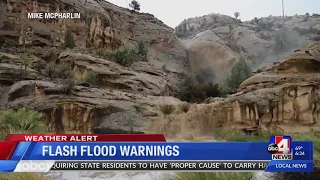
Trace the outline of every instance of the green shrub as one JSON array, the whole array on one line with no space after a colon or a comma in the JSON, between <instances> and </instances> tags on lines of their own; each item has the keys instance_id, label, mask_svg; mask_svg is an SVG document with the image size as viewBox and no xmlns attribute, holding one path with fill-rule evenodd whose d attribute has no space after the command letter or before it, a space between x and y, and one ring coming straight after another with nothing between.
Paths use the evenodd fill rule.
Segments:
<instances>
[{"instance_id":1,"label":"green shrub","mask_svg":"<svg viewBox=\"0 0 320 180\"><path fill-rule=\"evenodd\" d=\"M46 133L46 126L43 120L42 114L36 111L31 110L24 108L16 110L11 110L13 109L8 110L0 111L0 124L1 140L4 140L7 134L31 134ZM33 173L0 173L0 180L44 180L48 179L41 174Z\"/></svg>"},{"instance_id":2,"label":"green shrub","mask_svg":"<svg viewBox=\"0 0 320 180\"><path fill-rule=\"evenodd\" d=\"M130 4L129 3L130 9L131 7L133 11L140 11L140 5L136 0L132 0Z\"/></svg>"},{"instance_id":3,"label":"green shrub","mask_svg":"<svg viewBox=\"0 0 320 180\"><path fill-rule=\"evenodd\" d=\"M84 75L84 81L93 85L98 85L99 81L98 78L98 74L94 72L88 71L90 72L86 72Z\"/></svg>"},{"instance_id":4,"label":"green shrub","mask_svg":"<svg viewBox=\"0 0 320 180\"><path fill-rule=\"evenodd\" d=\"M257 25L256 31L260 31L264 30L268 31L272 30L273 24L274 26L273 22L266 22L262 20L264 19L257 20L259 19L255 19L253 20L256 24L257 22L258 27Z\"/></svg>"},{"instance_id":5,"label":"green shrub","mask_svg":"<svg viewBox=\"0 0 320 180\"><path fill-rule=\"evenodd\" d=\"M44 177L44 175L36 173L24 173L20 172L22 173L14 172L16 173L1 173L0 176L0 180L48 180L48 178Z\"/></svg>"},{"instance_id":6,"label":"green shrub","mask_svg":"<svg viewBox=\"0 0 320 180\"><path fill-rule=\"evenodd\" d=\"M116 62L121 65L124 66L131 66L134 62L139 60L140 59L136 52L133 50L128 50L126 49L122 51L118 51L115 53L113 55L115 62Z\"/></svg>"},{"instance_id":7,"label":"green shrub","mask_svg":"<svg viewBox=\"0 0 320 180\"><path fill-rule=\"evenodd\" d=\"M22 62L24 66L24 72L26 76L27 74L27 68L31 65L32 61L32 59L27 55L29 54L23 54L21 57Z\"/></svg>"},{"instance_id":8,"label":"green shrub","mask_svg":"<svg viewBox=\"0 0 320 180\"><path fill-rule=\"evenodd\" d=\"M199 88L199 84L195 78L191 77L187 77L186 79L179 84L177 91L174 96L180 99L181 100L189 102L200 102L204 100L206 96L205 92Z\"/></svg>"},{"instance_id":9,"label":"green shrub","mask_svg":"<svg viewBox=\"0 0 320 180\"><path fill-rule=\"evenodd\" d=\"M108 58L112 58L113 54L113 53L102 48L99 49L95 51L97 52L95 52L98 56L108 59Z\"/></svg>"},{"instance_id":10,"label":"green shrub","mask_svg":"<svg viewBox=\"0 0 320 180\"><path fill-rule=\"evenodd\" d=\"M240 60L232 67L230 76L227 79L227 83L226 81L228 91L231 91L228 93L235 93L241 83L252 75L252 73L251 69L247 63L246 62L244 58L240 58Z\"/></svg>"},{"instance_id":11,"label":"green shrub","mask_svg":"<svg viewBox=\"0 0 320 180\"><path fill-rule=\"evenodd\" d=\"M220 84L218 90L219 88L221 98L222 97L226 97L226 95L228 95L230 91L227 86L226 84Z\"/></svg>"},{"instance_id":12,"label":"green shrub","mask_svg":"<svg viewBox=\"0 0 320 180\"><path fill-rule=\"evenodd\" d=\"M219 84L207 83L209 84L204 84L200 86L203 90L205 93L207 97L205 98L210 97L221 97L222 95L222 93L220 91Z\"/></svg>"},{"instance_id":13,"label":"green shrub","mask_svg":"<svg viewBox=\"0 0 320 180\"><path fill-rule=\"evenodd\" d=\"M74 37L72 33L71 29L67 28L64 35L64 46L67 48L71 48L72 50L75 46L75 42Z\"/></svg>"},{"instance_id":14,"label":"green shrub","mask_svg":"<svg viewBox=\"0 0 320 180\"><path fill-rule=\"evenodd\" d=\"M202 102L209 97L219 97L223 96L223 94L220 90L220 86L217 84L209 83L205 84L201 84L193 77L188 77L179 85L177 90L175 94L175 97L179 98L181 100L194 103L195 102Z\"/></svg>"},{"instance_id":15,"label":"green shrub","mask_svg":"<svg viewBox=\"0 0 320 180\"><path fill-rule=\"evenodd\" d=\"M74 87L75 87L75 84L72 78L67 78L63 83L62 89L61 89L63 93L69 95Z\"/></svg>"},{"instance_id":16,"label":"green shrub","mask_svg":"<svg viewBox=\"0 0 320 180\"><path fill-rule=\"evenodd\" d=\"M58 64L56 65L56 69L55 71L56 77L61 78L65 78L63 79L71 77L71 68L69 64L65 63L60 63L62 64Z\"/></svg>"},{"instance_id":17,"label":"green shrub","mask_svg":"<svg viewBox=\"0 0 320 180\"><path fill-rule=\"evenodd\" d=\"M48 63L45 67L44 71L45 75L51 78L54 78L56 69L55 70L56 66L55 63Z\"/></svg>"},{"instance_id":18,"label":"green shrub","mask_svg":"<svg viewBox=\"0 0 320 180\"><path fill-rule=\"evenodd\" d=\"M137 51L127 49L121 50L114 52L109 52L103 49L101 49L97 50L96 54L101 57L115 62L123 66L129 67L130 66L135 62L140 61L147 61L147 51L144 47L144 44L142 48L140 44L139 51L141 52L135 52Z\"/></svg>"},{"instance_id":19,"label":"green shrub","mask_svg":"<svg viewBox=\"0 0 320 180\"><path fill-rule=\"evenodd\" d=\"M213 82L213 81L215 77L214 69L213 69L209 67L205 68L201 68L196 76L197 81L201 84L205 84L208 83Z\"/></svg>"},{"instance_id":20,"label":"green shrub","mask_svg":"<svg viewBox=\"0 0 320 180\"><path fill-rule=\"evenodd\" d=\"M252 23L259 24L260 20L256 17L254 17L255 18L251 21L254 22Z\"/></svg>"},{"instance_id":21,"label":"green shrub","mask_svg":"<svg viewBox=\"0 0 320 180\"><path fill-rule=\"evenodd\" d=\"M65 63L57 64L53 62L47 64L44 71L45 75L51 78L61 78L65 79L71 77L71 68L69 64Z\"/></svg>"},{"instance_id":22,"label":"green shrub","mask_svg":"<svg viewBox=\"0 0 320 180\"><path fill-rule=\"evenodd\" d=\"M200 72L196 76L192 76L188 77L183 81L179 84L174 96L184 101L191 102L202 102L209 97L223 97L228 94L236 92L237 89L241 83L252 75L251 70L249 66L242 57L233 67L230 75L227 79L225 85L215 84L211 83L215 77L213 69L210 68L200 69Z\"/></svg>"},{"instance_id":23,"label":"green shrub","mask_svg":"<svg viewBox=\"0 0 320 180\"><path fill-rule=\"evenodd\" d=\"M20 108L22 109L15 110L9 109L11 110L1 111L0 114L0 123L1 131L6 132L4 133L21 134L29 134L44 133L46 128L45 129L45 125L43 121L43 117L41 113L31 110L24 108Z\"/></svg>"}]
</instances>

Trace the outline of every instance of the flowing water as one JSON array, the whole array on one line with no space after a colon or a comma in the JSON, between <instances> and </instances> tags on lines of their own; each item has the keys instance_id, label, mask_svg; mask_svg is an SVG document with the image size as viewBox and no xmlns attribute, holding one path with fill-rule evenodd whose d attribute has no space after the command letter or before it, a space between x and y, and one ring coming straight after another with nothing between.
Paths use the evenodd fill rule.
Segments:
<instances>
[{"instance_id":1,"label":"flowing water","mask_svg":"<svg viewBox=\"0 0 320 180\"><path fill-rule=\"evenodd\" d=\"M47 175L53 180L71 180L69 179L78 180L169 180L174 179L175 175L174 173L164 172L56 172L52 173L48 173Z\"/></svg>"},{"instance_id":2,"label":"flowing water","mask_svg":"<svg viewBox=\"0 0 320 180\"><path fill-rule=\"evenodd\" d=\"M172 172L56 172L52 173L48 173L47 176L50 176L50 179L55 180L71 180L69 179L78 180L175 180L176 175ZM268 173L258 172L253 175L253 176L251 180L271 180L274 178L271 178L272 173Z\"/></svg>"}]
</instances>

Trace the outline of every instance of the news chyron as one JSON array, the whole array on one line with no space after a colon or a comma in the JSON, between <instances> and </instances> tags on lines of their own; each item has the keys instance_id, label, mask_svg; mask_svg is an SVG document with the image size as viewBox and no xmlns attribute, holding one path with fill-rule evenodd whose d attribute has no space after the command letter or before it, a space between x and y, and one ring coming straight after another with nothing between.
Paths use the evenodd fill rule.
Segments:
<instances>
[{"instance_id":1,"label":"news chyron","mask_svg":"<svg viewBox=\"0 0 320 180\"><path fill-rule=\"evenodd\" d=\"M272 160L293 160L292 140L293 139L289 136L271 136L270 139L270 143L268 147L268 151L272 156Z\"/></svg>"}]
</instances>

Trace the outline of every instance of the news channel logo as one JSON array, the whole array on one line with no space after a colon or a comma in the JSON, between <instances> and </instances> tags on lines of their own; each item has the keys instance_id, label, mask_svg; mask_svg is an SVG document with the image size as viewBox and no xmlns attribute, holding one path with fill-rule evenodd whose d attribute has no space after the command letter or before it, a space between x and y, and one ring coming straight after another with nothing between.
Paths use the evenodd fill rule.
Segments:
<instances>
[{"instance_id":1,"label":"news channel logo","mask_svg":"<svg viewBox=\"0 0 320 180\"><path fill-rule=\"evenodd\" d=\"M293 159L292 150L292 138L289 136L271 136L270 139L270 143L268 147L268 151L272 156L272 160L291 160Z\"/></svg>"}]
</instances>

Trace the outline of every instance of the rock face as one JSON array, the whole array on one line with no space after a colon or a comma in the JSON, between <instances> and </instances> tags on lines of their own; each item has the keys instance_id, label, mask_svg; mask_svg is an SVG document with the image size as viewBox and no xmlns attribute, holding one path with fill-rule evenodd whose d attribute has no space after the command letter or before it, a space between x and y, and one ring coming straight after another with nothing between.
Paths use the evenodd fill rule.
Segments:
<instances>
[{"instance_id":1,"label":"rock face","mask_svg":"<svg viewBox=\"0 0 320 180\"><path fill-rule=\"evenodd\" d=\"M70 132L83 133L97 132L102 133L151 133L160 132L169 136L186 135L190 138L197 134L211 132L214 127L237 128L245 128L259 125L268 130L292 132L318 131L319 113L319 69L320 51L319 44L296 52L282 61L264 69L242 83L237 93L223 99L207 99L207 104L194 104L186 106L179 100L172 97L173 91L178 82L190 72L189 58L200 61L191 61L191 66L200 69L206 67L210 64L217 69L218 80L223 80L227 71L243 53L252 54L255 50L245 47L242 41L244 35L256 36L254 29L259 26L251 23L241 23L237 20L226 16L218 15L203 16L202 21L211 23L195 26L199 22L194 19L186 20L195 27L190 32L200 32L191 41L189 36L184 36L189 53L185 50L171 29L151 15L134 12L113 5L104 1L82 0L56 1L42 1L8 1L1 5L0 36L1 47L0 58L0 105L2 109L25 107L33 108L45 114L49 130L64 133ZM148 51L147 62L138 61L127 67L121 66L108 57L99 57L94 53L98 48L113 53L127 48L137 50L139 41L143 43ZM26 12L80 12L82 19L62 20L27 19ZM64 33L67 28L71 29L76 40L76 46L73 50L63 48ZM229 34L223 34L230 25L243 33L236 33L241 46L234 46L227 40ZM52 77L50 72L60 68L49 64L68 66L61 70L67 77ZM96 73L97 84L85 82L88 72ZM173 105L172 113L167 114L160 108L162 104ZM303 24L312 22L317 17L309 17ZM292 21L301 18L298 16L286 21L285 25ZM28 54L28 64L23 54ZM275 22L271 29L279 26ZM264 40L264 45L271 42ZM235 47L241 47L236 52ZM257 44L251 48L258 48ZM214 57L215 62L210 61Z\"/></svg>"},{"instance_id":2,"label":"rock face","mask_svg":"<svg viewBox=\"0 0 320 180\"><path fill-rule=\"evenodd\" d=\"M174 104L181 102L171 96L177 83L186 76L189 68L189 61L187 52L176 37L172 29L150 14L137 13L124 8L118 7L105 1L87 0L71 0L31 1L23 0L21 1L1 1L0 14L0 63L1 105L2 109L25 107L32 108L44 113L48 122L48 130L64 133L70 132L83 133L97 132L102 133L142 133L146 131L145 124L151 116L156 116L159 112L158 105L164 103ZM130 67L124 67L107 58L100 58L95 54L96 50L102 50L106 52L115 52L127 49L138 50L138 43L142 43L147 50L147 61L134 62ZM80 13L80 19L29 19L27 12L69 12ZM69 28L75 40L76 47L72 50L64 48L65 32ZM59 69L58 65L67 66L61 72L71 69L71 74L67 77L51 77L52 71ZM85 83L85 76L89 71L97 74L97 85ZM29 63L25 62L24 54L28 55ZM55 63L54 67L48 66Z\"/></svg>"},{"instance_id":3,"label":"rock face","mask_svg":"<svg viewBox=\"0 0 320 180\"><path fill-rule=\"evenodd\" d=\"M186 52L174 34L172 29L161 22L152 15L132 12L126 9L118 7L105 1L85 0L73 0L63 1L56 0L52 1L23 1L8 1L1 4L1 14L5 15L0 17L0 41L4 50L12 50L15 52L16 49L11 47L30 46L34 49L39 46L46 50L47 47L62 46L64 42L64 33L68 27L74 34L78 51L84 52L84 48L102 48L106 50L113 51L125 48L134 49L138 49L138 42L142 42L149 49L148 58L150 63L161 69L165 64L170 76L174 77L185 74L188 69L188 61ZM51 20L45 19L28 19L27 12L75 12L80 13L82 19L55 19Z\"/></svg>"},{"instance_id":4,"label":"rock face","mask_svg":"<svg viewBox=\"0 0 320 180\"><path fill-rule=\"evenodd\" d=\"M305 48L309 46L314 42L319 40L319 22L320 18L316 15L312 16L304 15L288 17L283 18L270 16L270 17L255 19L251 21L243 22L237 19L225 15L215 14L211 14L200 17L194 18L189 18L176 27L176 35L181 38L185 45L193 54L192 63L201 65L192 67L194 74L203 66L211 66L218 77L214 80L219 83L225 79L229 70L240 56L246 58L251 65L253 71L259 69L291 54L296 48ZM284 41L284 45L280 44ZM283 41L280 40L282 37Z\"/></svg>"},{"instance_id":5,"label":"rock face","mask_svg":"<svg viewBox=\"0 0 320 180\"><path fill-rule=\"evenodd\" d=\"M316 132L320 132L319 105L320 53L320 44L318 43L306 49L302 49L289 56L266 70L255 75L243 82L240 86L237 93L230 96L224 99L208 99L208 104L193 104L187 113L177 114L168 117L162 131L165 132L171 132L172 136L179 134L185 136L192 134L211 133L214 128L240 129L249 128L260 125L263 130L290 133Z\"/></svg>"},{"instance_id":6,"label":"rock face","mask_svg":"<svg viewBox=\"0 0 320 180\"><path fill-rule=\"evenodd\" d=\"M144 128L145 122L149 117L157 115L157 108L159 104L164 103L174 104L179 102L179 100L169 97L146 96L137 94L128 93L117 90L111 90L85 87L81 86L74 86L68 94L65 90L65 85L60 85L46 81L32 80L27 81L21 81L11 86L8 91L7 96L7 101L3 101L3 107L15 109L21 107L31 108L44 113L49 123L49 130L64 133L89 133L93 132L114 133L144 133Z\"/></svg>"}]
</instances>

